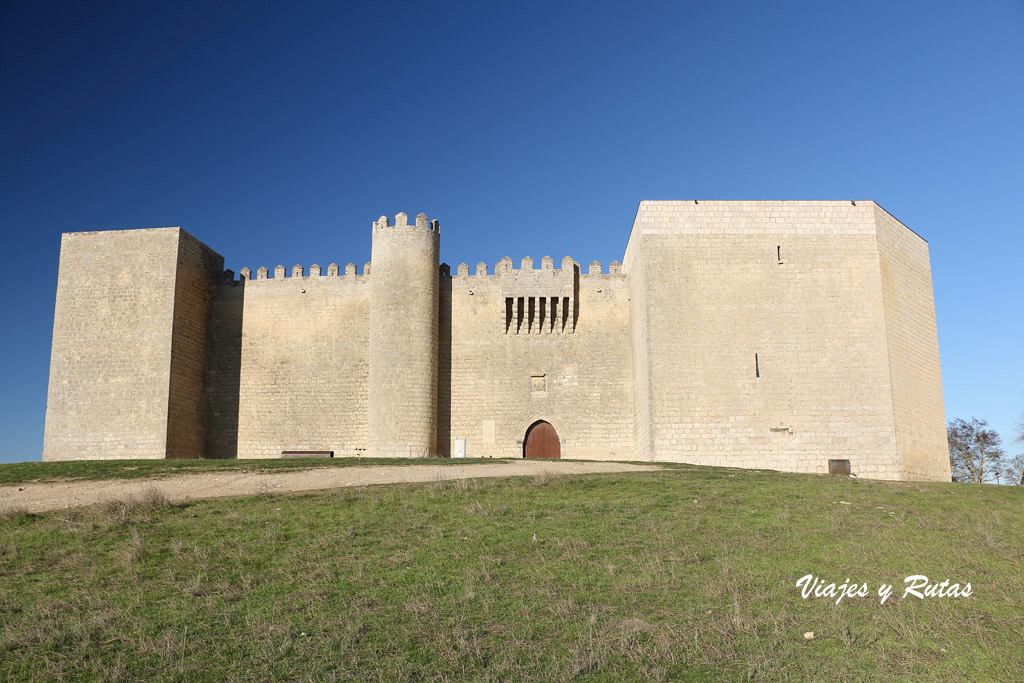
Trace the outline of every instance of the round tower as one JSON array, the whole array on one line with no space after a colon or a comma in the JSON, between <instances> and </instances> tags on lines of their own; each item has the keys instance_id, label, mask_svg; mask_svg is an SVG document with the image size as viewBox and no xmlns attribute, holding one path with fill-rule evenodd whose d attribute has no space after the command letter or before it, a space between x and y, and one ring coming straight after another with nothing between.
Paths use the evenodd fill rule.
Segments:
<instances>
[{"instance_id":1,"label":"round tower","mask_svg":"<svg viewBox=\"0 0 1024 683\"><path fill-rule=\"evenodd\" d=\"M372 457L429 457L437 454L438 313L439 305L439 225L421 213L410 226L405 213L398 213L392 226L384 215L373 224L370 277L368 424L368 455Z\"/></svg>"}]
</instances>

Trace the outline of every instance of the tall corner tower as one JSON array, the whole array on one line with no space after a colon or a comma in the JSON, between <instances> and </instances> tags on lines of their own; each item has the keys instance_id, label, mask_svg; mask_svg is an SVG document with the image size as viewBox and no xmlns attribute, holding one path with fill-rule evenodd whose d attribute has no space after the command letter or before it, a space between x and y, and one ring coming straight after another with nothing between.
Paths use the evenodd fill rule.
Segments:
<instances>
[{"instance_id":1,"label":"tall corner tower","mask_svg":"<svg viewBox=\"0 0 1024 683\"><path fill-rule=\"evenodd\" d=\"M406 213L398 213L392 226L385 215L373 223L371 254L369 337L370 353L368 379L368 455L372 457L429 457L437 454L438 325L439 301L439 225L421 213L410 226Z\"/></svg>"}]
</instances>

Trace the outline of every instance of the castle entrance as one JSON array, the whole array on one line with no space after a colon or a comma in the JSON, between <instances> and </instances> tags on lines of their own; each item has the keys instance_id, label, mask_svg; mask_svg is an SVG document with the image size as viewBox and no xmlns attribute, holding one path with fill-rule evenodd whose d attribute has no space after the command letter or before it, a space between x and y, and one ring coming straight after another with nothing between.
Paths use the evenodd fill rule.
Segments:
<instances>
[{"instance_id":1,"label":"castle entrance","mask_svg":"<svg viewBox=\"0 0 1024 683\"><path fill-rule=\"evenodd\" d=\"M545 421L538 421L528 428L524 442L524 458L531 459L560 459L560 443L559 438L553 426Z\"/></svg>"}]
</instances>

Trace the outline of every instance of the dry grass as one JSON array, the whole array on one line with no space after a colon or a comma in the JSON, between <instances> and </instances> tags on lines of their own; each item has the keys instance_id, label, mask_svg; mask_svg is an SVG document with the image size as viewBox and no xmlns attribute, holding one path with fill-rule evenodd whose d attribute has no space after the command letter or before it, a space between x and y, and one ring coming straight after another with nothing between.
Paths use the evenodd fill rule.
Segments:
<instances>
[{"instance_id":1,"label":"dry grass","mask_svg":"<svg viewBox=\"0 0 1024 683\"><path fill-rule=\"evenodd\" d=\"M123 524L129 525L135 523L152 521L154 514L173 505L168 498L153 484L143 489L142 493L137 496L130 496L124 499L112 499L100 505L99 508L112 518Z\"/></svg>"},{"instance_id":2,"label":"dry grass","mask_svg":"<svg viewBox=\"0 0 1024 683\"><path fill-rule=\"evenodd\" d=\"M24 507L15 505L0 505L0 519L9 520L17 519L22 516L27 516L31 514Z\"/></svg>"}]
</instances>

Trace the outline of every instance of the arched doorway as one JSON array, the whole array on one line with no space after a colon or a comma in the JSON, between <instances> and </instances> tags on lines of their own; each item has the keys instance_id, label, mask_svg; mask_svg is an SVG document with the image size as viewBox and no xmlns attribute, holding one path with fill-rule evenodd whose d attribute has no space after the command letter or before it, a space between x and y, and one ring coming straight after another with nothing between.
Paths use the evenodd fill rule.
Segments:
<instances>
[{"instance_id":1,"label":"arched doorway","mask_svg":"<svg viewBox=\"0 0 1024 683\"><path fill-rule=\"evenodd\" d=\"M560 442L554 427L546 421L537 421L528 428L524 441L524 458L531 459L560 459Z\"/></svg>"}]
</instances>

